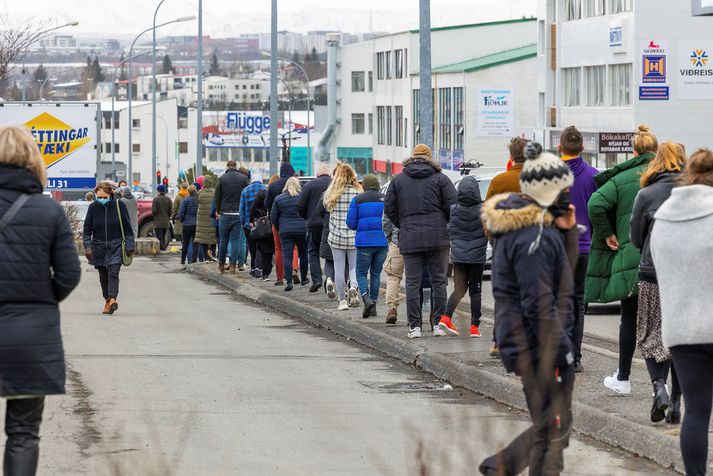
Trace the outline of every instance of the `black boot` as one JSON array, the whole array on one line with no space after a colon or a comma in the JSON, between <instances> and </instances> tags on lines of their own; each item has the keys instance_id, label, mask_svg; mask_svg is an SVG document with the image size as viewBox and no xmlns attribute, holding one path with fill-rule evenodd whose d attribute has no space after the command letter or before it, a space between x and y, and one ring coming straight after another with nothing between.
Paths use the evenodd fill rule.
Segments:
<instances>
[{"instance_id":1,"label":"black boot","mask_svg":"<svg viewBox=\"0 0 713 476\"><path fill-rule=\"evenodd\" d=\"M669 407L670 404L669 397L664 381L660 380L656 380L653 382L654 394L651 412L651 422L661 422L666 417L666 411Z\"/></svg>"},{"instance_id":2,"label":"black boot","mask_svg":"<svg viewBox=\"0 0 713 476\"><path fill-rule=\"evenodd\" d=\"M371 316L372 308L375 309L375 305L370 299L368 295L369 294L364 294L362 297L364 308L362 315L362 316L365 320Z\"/></svg>"},{"instance_id":3,"label":"black boot","mask_svg":"<svg viewBox=\"0 0 713 476\"><path fill-rule=\"evenodd\" d=\"M671 395L670 406L666 415L665 421L670 424L679 425L681 421L680 401L681 395L675 393Z\"/></svg>"}]
</instances>

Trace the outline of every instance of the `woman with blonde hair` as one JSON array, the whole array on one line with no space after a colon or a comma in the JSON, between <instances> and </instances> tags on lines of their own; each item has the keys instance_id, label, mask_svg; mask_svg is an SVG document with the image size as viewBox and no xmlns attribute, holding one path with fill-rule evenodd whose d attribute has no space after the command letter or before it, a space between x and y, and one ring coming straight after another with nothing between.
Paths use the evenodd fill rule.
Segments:
<instances>
[{"instance_id":1,"label":"woman with blonde hair","mask_svg":"<svg viewBox=\"0 0 713 476\"><path fill-rule=\"evenodd\" d=\"M283 260L284 276L292 276L293 268L294 249L296 245L298 251L301 282L302 286L309 284L308 276L308 251L306 235L307 231L305 219L300 216L298 210L298 203L302 187L297 177L291 177L287 180L282 193L275 200L271 208L270 216L273 226L278 230L284 255ZM293 287L293 282L288 280L284 291L291 291Z\"/></svg>"},{"instance_id":2,"label":"woman with blonde hair","mask_svg":"<svg viewBox=\"0 0 713 476\"><path fill-rule=\"evenodd\" d=\"M356 266L356 251L355 242L356 232L347 226L347 214L352 199L364 191L358 181L355 171L348 164L338 164L333 173L333 179L324 194L323 202L325 210L330 213L328 242L331 247L334 261L336 288L339 302L338 310L346 310L350 307L359 307L361 303L357 287ZM349 286L348 295L346 290L345 273L347 259L349 268Z\"/></svg>"},{"instance_id":3,"label":"woman with blonde hair","mask_svg":"<svg viewBox=\"0 0 713 476\"><path fill-rule=\"evenodd\" d=\"M657 278L651 254L649 241L654 224L654 216L658 209L670 196L673 189L678 185L685 163L685 152L682 145L670 141L661 145L657 153L641 176L640 183L642 189L635 199L631 219L631 243L642 252L639 267L639 289L637 323L637 346L645 359L647 367L654 389L653 402L650 415L653 422L658 422L666 418L667 422L676 424L680 423L680 390L669 352L663 345L661 334L661 310ZM671 371L672 393L670 399L666 386L669 370Z\"/></svg>"},{"instance_id":4,"label":"woman with blonde hair","mask_svg":"<svg viewBox=\"0 0 713 476\"><path fill-rule=\"evenodd\" d=\"M621 301L621 317L619 335L619 368L613 375L605 378L603 384L618 394L629 395L631 391L629 378L636 344L636 332L638 301L638 268L641 257L639 251L630 241L630 221L635 198L640 188L640 179L658 150L658 141L647 126L641 125L632 139L634 157L595 176L597 189L592 195L588 204L589 217L592 225L592 242L585 286L585 302L607 303Z\"/></svg>"},{"instance_id":5,"label":"woman with blonde hair","mask_svg":"<svg viewBox=\"0 0 713 476\"><path fill-rule=\"evenodd\" d=\"M0 126L0 274L3 280L0 286L0 397L6 398L4 475L35 475L39 457L39 433L46 395L65 394L65 362L60 325L59 302L67 298L80 281L81 269L70 224L61 205L42 194L46 179L45 165L33 137L27 129L13 126Z\"/></svg>"}]
</instances>

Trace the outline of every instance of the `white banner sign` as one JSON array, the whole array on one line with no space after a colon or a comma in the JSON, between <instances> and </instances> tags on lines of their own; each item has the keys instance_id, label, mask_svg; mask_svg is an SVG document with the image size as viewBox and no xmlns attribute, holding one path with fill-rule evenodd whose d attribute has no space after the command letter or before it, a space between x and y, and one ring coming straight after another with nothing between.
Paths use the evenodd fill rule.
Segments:
<instances>
[{"instance_id":1,"label":"white banner sign","mask_svg":"<svg viewBox=\"0 0 713 476\"><path fill-rule=\"evenodd\" d=\"M710 57L713 52L713 41L709 40L703 40L701 41L679 41L678 46L678 61L676 70L678 99L685 100L713 100L713 64Z\"/></svg>"},{"instance_id":2,"label":"white banner sign","mask_svg":"<svg viewBox=\"0 0 713 476\"><path fill-rule=\"evenodd\" d=\"M482 137L512 137L514 133L514 101L512 89L488 89L484 88L479 90L477 132L477 136Z\"/></svg>"}]
</instances>

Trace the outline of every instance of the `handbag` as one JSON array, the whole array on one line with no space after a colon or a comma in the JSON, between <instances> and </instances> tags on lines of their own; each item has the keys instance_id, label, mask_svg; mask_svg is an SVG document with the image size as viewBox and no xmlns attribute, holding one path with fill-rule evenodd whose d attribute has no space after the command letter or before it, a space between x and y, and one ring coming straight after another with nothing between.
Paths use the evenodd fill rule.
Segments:
<instances>
[{"instance_id":1,"label":"handbag","mask_svg":"<svg viewBox=\"0 0 713 476\"><path fill-rule=\"evenodd\" d=\"M126 240L120 208L120 202L116 200L116 205L120 226L122 238L121 244L122 260L122 264L125 266L130 266L133 261L133 256L128 256L126 248Z\"/></svg>"},{"instance_id":2,"label":"handbag","mask_svg":"<svg viewBox=\"0 0 713 476\"><path fill-rule=\"evenodd\" d=\"M256 218L253 223L253 228L250 233L251 239L261 240L273 235L272 234L272 225L268 214Z\"/></svg>"}]
</instances>

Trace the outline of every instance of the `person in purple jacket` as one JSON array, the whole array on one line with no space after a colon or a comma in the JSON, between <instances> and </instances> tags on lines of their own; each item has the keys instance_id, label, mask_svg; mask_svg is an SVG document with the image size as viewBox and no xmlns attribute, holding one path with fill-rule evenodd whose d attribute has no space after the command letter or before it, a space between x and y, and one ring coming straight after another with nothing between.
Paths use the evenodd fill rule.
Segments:
<instances>
[{"instance_id":1,"label":"person in purple jacket","mask_svg":"<svg viewBox=\"0 0 713 476\"><path fill-rule=\"evenodd\" d=\"M573 125L564 129L561 133L559 151L562 157L574 175L574 183L571 189L571 203L575 206L577 223L580 229L579 242L579 257L574 271L575 293L576 297L574 334L571 339L575 350L575 372L582 372L581 351L584 329L585 304L584 299L586 273L588 264L592 235L592 226L589 218L587 206L590 198L597 188L594 177L599 171L587 163L581 156L584 146L582 133Z\"/></svg>"}]
</instances>

